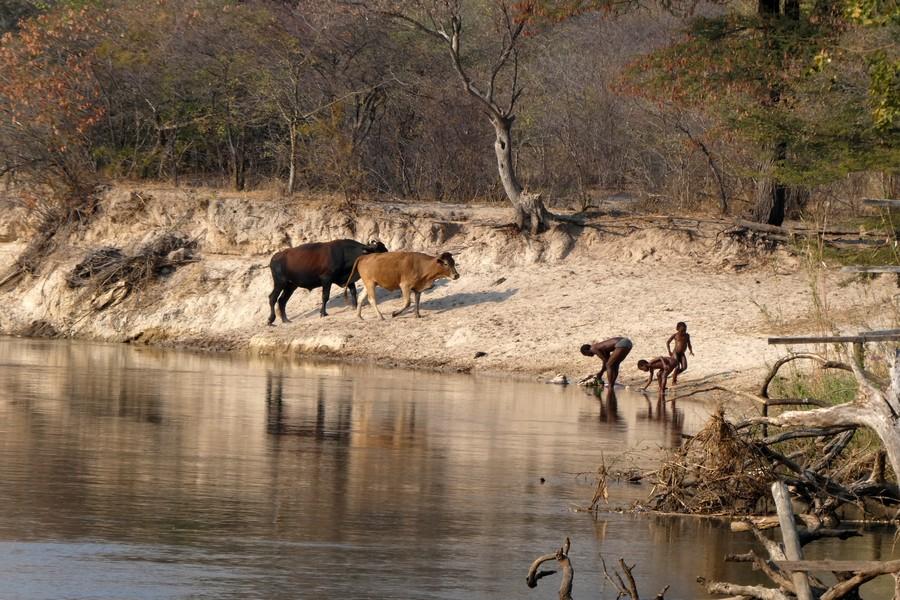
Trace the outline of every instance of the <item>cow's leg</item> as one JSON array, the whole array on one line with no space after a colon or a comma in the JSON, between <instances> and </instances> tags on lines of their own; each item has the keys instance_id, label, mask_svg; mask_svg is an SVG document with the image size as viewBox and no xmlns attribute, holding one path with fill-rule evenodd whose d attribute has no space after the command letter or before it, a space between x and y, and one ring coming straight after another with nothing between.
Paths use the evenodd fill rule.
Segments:
<instances>
[{"instance_id":1,"label":"cow's leg","mask_svg":"<svg viewBox=\"0 0 900 600\"><path fill-rule=\"evenodd\" d=\"M378 306L377 301L376 293L377 289L377 284L374 282L372 282L371 287L367 282L366 287L367 295L369 302L375 309L380 319L384 320L384 316L381 312Z\"/></svg>"},{"instance_id":2,"label":"cow's leg","mask_svg":"<svg viewBox=\"0 0 900 600\"><path fill-rule=\"evenodd\" d=\"M332 285L330 280L324 280L322 286L322 303L320 312L320 316L324 317L328 316L326 310L326 306L328 301L330 297L331 285Z\"/></svg>"},{"instance_id":3,"label":"cow's leg","mask_svg":"<svg viewBox=\"0 0 900 600\"><path fill-rule=\"evenodd\" d=\"M272 326L276 318L275 305L288 283L287 277L284 272L284 266L283 259L276 256L271 261L269 266L273 281L273 290L269 296L270 314L268 320L268 325Z\"/></svg>"},{"instance_id":4,"label":"cow's leg","mask_svg":"<svg viewBox=\"0 0 900 600\"><path fill-rule=\"evenodd\" d=\"M421 318L421 315L419 311L420 306L420 302L422 291L414 291L415 305L415 314L416 318Z\"/></svg>"},{"instance_id":5,"label":"cow's leg","mask_svg":"<svg viewBox=\"0 0 900 600\"><path fill-rule=\"evenodd\" d=\"M411 291L410 286L406 285L401 287L402 297L404 302L403 306L399 309L393 312L392 313L392 318L396 317L401 314L410 306L411 297L410 293Z\"/></svg>"},{"instance_id":6,"label":"cow's leg","mask_svg":"<svg viewBox=\"0 0 900 600\"><path fill-rule=\"evenodd\" d=\"M278 305L282 323L289 323L292 321L286 317L286 305L291 296L297 288L297 285L292 283L286 283L279 299L278 300Z\"/></svg>"},{"instance_id":7,"label":"cow's leg","mask_svg":"<svg viewBox=\"0 0 900 600\"><path fill-rule=\"evenodd\" d=\"M356 308L358 306L358 302L357 291L356 285L351 283L348 288L350 296L352 308Z\"/></svg>"},{"instance_id":8,"label":"cow's leg","mask_svg":"<svg viewBox=\"0 0 900 600\"><path fill-rule=\"evenodd\" d=\"M366 300L368 299L368 288L364 283L361 294L361 296L358 300L356 311L357 317L362 321L362 309Z\"/></svg>"},{"instance_id":9,"label":"cow's leg","mask_svg":"<svg viewBox=\"0 0 900 600\"><path fill-rule=\"evenodd\" d=\"M273 291L269 295L269 299L270 313L267 325L272 326L276 318L275 305L277 301L280 294L282 293L283 289L282 285L277 282L274 285Z\"/></svg>"}]
</instances>

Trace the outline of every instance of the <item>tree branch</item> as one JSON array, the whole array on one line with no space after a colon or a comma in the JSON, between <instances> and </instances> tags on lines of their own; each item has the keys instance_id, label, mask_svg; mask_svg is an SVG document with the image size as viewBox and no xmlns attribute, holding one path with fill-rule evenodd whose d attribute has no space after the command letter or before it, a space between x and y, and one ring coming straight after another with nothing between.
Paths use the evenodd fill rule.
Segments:
<instances>
[{"instance_id":1,"label":"tree branch","mask_svg":"<svg viewBox=\"0 0 900 600\"><path fill-rule=\"evenodd\" d=\"M818 361L823 369L829 368L833 368L850 371L852 367L844 363L833 361L829 361L820 355L811 353L793 353L778 360L771 368L761 387L759 394L762 398L769 398L768 391L768 387L777 374L781 367L790 362L802 359Z\"/></svg>"},{"instance_id":2,"label":"tree branch","mask_svg":"<svg viewBox=\"0 0 900 600\"><path fill-rule=\"evenodd\" d=\"M837 600L844 597L872 579L878 576L886 574L891 574L900 572L900 560L895 560L882 563L877 566L857 572L854 576L831 587L824 594L820 596L819 600Z\"/></svg>"},{"instance_id":3,"label":"tree branch","mask_svg":"<svg viewBox=\"0 0 900 600\"><path fill-rule=\"evenodd\" d=\"M746 586L733 584L725 582L709 582L706 586L707 592L711 594L728 594L743 597L755 598L761 600L791 600L791 598L777 589L767 588L760 586Z\"/></svg>"},{"instance_id":4,"label":"tree branch","mask_svg":"<svg viewBox=\"0 0 900 600\"><path fill-rule=\"evenodd\" d=\"M559 600L572 600L571 594L574 575L574 570L568 557L568 552L570 548L570 539L567 537L563 546L553 554L546 554L539 557L534 561L530 567L526 578L526 582L529 588L535 588L539 579L548 575L555 573L555 571L543 571L537 572L540 565L551 560L556 560L562 566L563 572L563 577L560 584L559 593Z\"/></svg>"}]
</instances>

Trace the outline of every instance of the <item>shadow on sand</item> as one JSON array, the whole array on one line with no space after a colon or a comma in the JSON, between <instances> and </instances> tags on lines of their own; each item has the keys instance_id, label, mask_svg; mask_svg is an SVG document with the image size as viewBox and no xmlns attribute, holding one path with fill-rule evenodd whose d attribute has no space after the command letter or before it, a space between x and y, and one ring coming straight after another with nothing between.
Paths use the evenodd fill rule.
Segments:
<instances>
[{"instance_id":1,"label":"shadow on sand","mask_svg":"<svg viewBox=\"0 0 900 600\"><path fill-rule=\"evenodd\" d=\"M468 306L491 302L502 302L513 296L518 292L518 288L511 288L503 291L463 292L451 294L441 298L422 302L423 307L434 311L440 313L462 306Z\"/></svg>"},{"instance_id":2,"label":"shadow on sand","mask_svg":"<svg viewBox=\"0 0 900 600\"><path fill-rule=\"evenodd\" d=\"M518 288L511 288L503 291L461 292L434 299L428 298L428 291L423 294L421 309L441 313L458 307L475 305L490 302L503 302L517 293ZM355 310L350 306L349 302L345 303L341 289L334 288L326 308L331 313L333 309L340 309ZM377 287L376 298L378 303L401 298L401 293L397 291L388 291ZM303 319L318 316L319 311L318 307L304 312L298 315L292 315L288 313L290 317ZM444 280L435 281L435 288L443 287L448 282ZM321 292L317 289L312 292L319 296ZM372 309L367 303L364 311Z\"/></svg>"}]
</instances>

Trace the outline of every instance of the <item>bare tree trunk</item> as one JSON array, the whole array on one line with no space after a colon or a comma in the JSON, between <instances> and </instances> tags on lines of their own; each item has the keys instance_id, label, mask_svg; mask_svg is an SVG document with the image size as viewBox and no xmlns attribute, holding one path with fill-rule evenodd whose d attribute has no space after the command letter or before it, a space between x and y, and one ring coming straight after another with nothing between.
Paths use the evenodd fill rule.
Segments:
<instances>
[{"instance_id":1,"label":"bare tree trunk","mask_svg":"<svg viewBox=\"0 0 900 600\"><path fill-rule=\"evenodd\" d=\"M293 195L295 188L297 142L296 137L296 126L292 121L289 128L290 136L289 167L289 171L287 185L287 195Z\"/></svg>"},{"instance_id":2,"label":"bare tree trunk","mask_svg":"<svg viewBox=\"0 0 900 600\"><path fill-rule=\"evenodd\" d=\"M768 175L766 179L758 186L756 204L753 214L754 221L771 225L781 226L784 222L788 191L786 186L778 181L774 176ZM786 144L780 141L776 146L774 160L776 164L781 163L786 157Z\"/></svg>"},{"instance_id":3,"label":"bare tree trunk","mask_svg":"<svg viewBox=\"0 0 900 600\"><path fill-rule=\"evenodd\" d=\"M495 132L495 141L494 146L500 178L505 192L515 211L515 222L518 228L523 231L529 225L532 233L538 233L547 228L547 222L550 215L546 210L539 194L532 194L524 191L516 176L512 148L511 129L513 118L509 117L493 117L492 122Z\"/></svg>"},{"instance_id":4,"label":"bare tree trunk","mask_svg":"<svg viewBox=\"0 0 900 600\"><path fill-rule=\"evenodd\" d=\"M807 411L789 411L775 417L769 417L764 420L770 424L780 426L822 426L859 425L871 428L882 441L888 458L895 473L900 473L900 349L894 355L889 385L883 391L878 384L856 361L851 365L859 385L856 399L852 402L824 408Z\"/></svg>"},{"instance_id":5,"label":"bare tree trunk","mask_svg":"<svg viewBox=\"0 0 900 600\"><path fill-rule=\"evenodd\" d=\"M766 184L762 185L757 196L757 202L753 212L753 220L758 222L777 226L781 226L784 221L789 188L776 177L772 177ZM764 17L778 17L781 6L778 0L758 0L757 14ZM799 0L785 0L783 14L794 21L799 22L800 12ZM776 165L783 164L787 156L787 142L783 139L776 139L773 158ZM771 107L779 103L781 94L777 87L773 87L769 92ZM763 52L781 52L776 48L766 48Z\"/></svg>"},{"instance_id":6,"label":"bare tree trunk","mask_svg":"<svg viewBox=\"0 0 900 600\"><path fill-rule=\"evenodd\" d=\"M464 92L482 104L488 114L495 131L495 150L501 182L508 199L514 208L516 224L521 231L528 225L532 233L537 233L548 228L548 222L553 217L559 219L560 215L552 215L546 210L540 194L525 192L516 177L513 159L513 145L511 133L515 105L523 90L518 80L518 53L516 45L525 27L525 21L515 19L507 3L499 3L499 15L504 26L500 32L501 42L501 51L491 67L485 86L480 87L474 83L464 64L460 47L462 20L459 3L449 3L449 16L441 23L432 16L427 20L419 20L401 10L382 12L387 16L405 23L445 43L450 55L452 64L460 80ZM495 95L498 74L507 67L510 74L508 101L501 103Z\"/></svg>"}]
</instances>

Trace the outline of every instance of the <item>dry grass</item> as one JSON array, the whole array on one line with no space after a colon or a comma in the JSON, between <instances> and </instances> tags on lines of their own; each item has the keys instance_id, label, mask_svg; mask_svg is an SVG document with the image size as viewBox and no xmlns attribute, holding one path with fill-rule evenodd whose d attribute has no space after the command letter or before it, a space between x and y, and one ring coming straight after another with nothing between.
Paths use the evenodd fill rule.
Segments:
<instances>
[{"instance_id":1,"label":"dry grass","mask_svg":"<svg viewBox=\"0 0 900 600\"><path fill-rule=\"evenodd\" d=\"M712 416L704 428L682 446L674 451L655 474L653 491L649 506L655 511L695 514L726 514L743 515L756 513L769 494L768 483L776 478L772 464L757 448L742 437L724 417L722 410Z\"/></svg>"}]
</instances>

